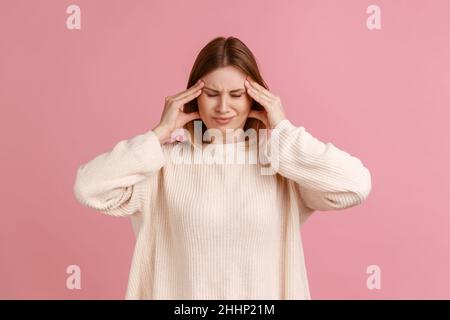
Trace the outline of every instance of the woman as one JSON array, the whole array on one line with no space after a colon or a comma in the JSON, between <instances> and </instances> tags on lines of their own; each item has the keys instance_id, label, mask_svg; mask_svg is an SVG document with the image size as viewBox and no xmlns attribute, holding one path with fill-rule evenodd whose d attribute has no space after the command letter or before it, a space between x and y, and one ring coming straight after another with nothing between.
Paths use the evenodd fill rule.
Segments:
<instances>
[{"instance_id":1,"label":"woman","mask_svg":"<svg viewBox=\"0 0 450 320\"><path fill-rule=\"evenodd\" d=\"M131 217L136 237L136 244L129 277L126 299L310 299L308 284L300 233L301 226L314 211L339 210L360 204L371 192L371 174L359 159L339 149L331 143L320 142L303 128L295 126L285 117L280 98L269 91L260 74L253 54L239 39L218 37L207 44L200 52L191 71L187 90L166 98L164 110L159 124L151 130L127 140L122 140L110 151L100 155L78 168L74 190L75 196L83 204L109 215ZM205 147L205 159L221 160L238 150L255 157L255 141L271 153L255 163L242 163L218 161L194 161L194 153L184 152ZM259 139L260 135L249 135L254 138L246 141L247 131L260 132L265 129L271 130L268 138ZM174 141L172 134L181 128L188 137L183 141ZM275 174L262 170L268 164Z\"/></svg>"}]
</instances>

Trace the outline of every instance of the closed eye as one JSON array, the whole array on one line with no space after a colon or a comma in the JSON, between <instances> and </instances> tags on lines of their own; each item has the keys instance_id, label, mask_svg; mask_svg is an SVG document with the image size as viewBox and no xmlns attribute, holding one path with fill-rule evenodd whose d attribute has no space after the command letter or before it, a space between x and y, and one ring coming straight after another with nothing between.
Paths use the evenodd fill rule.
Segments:
<instances>
[{"instance_id":1,"label":"closed eye","mask_svg":"<svg viewBox=\"0 0 450 320\"><path fill-rule=\"evenodd\" d=\"M237 98L242 96L242 94L238 95L231 95L231 97L233 97ZM213 95L207 94L208 97L215 97L219 95Z\"/></svg>"}]
</instances>

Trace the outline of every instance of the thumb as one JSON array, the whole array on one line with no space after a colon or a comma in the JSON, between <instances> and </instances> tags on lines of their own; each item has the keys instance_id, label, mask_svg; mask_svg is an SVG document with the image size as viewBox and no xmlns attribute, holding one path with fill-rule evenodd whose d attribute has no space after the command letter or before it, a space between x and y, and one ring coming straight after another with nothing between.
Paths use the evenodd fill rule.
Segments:
<instances>
[{"instance_id":1,"label":"thumb","mask_svg":"<svg viewBox=\"0 0 450 320\"><path fill-rule=\"evenodd\" d=\"M248 117L253 118L255 118L263 122L267 129L268 128L269 128L268 120L267 115L265 111L261 111L251 110L249 114L248 113Z\"/></svg>"},{"instance_id":2,"label":"thumb","mask_svg":"<svg viewBox=\"0 0 450 320\"><path fill-rule=\"evenodd\" d=\"M189 122L195 119L197 119L201 118L198 112L194 112L188 113L183 112L181 113L180 114L180 126L182 127Z\"/></svg>"},{"instance_id":3,"label":"thumb","mask_svg":"<svg viewBox=\"0 0 450 320\"><path fill-rule=\"evenodd\" d=\"M187 113L186 116L186 122L187 122L191 121L195 119L199 119L201 118L199 114L199 112L190 112L192 113Z\"/></svg>"}]
</instances>

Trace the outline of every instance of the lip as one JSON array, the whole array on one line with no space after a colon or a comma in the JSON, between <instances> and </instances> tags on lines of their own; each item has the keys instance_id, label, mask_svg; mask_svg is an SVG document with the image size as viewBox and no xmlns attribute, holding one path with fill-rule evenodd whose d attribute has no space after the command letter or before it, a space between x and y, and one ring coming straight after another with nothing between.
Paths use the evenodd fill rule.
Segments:
<instances>
[{"instance_id":1,"label":"lip","mask_svg":"<svg viewBox=\"0 0 450 320\"><path fill-rule=\"evenodd\" d=\"M213 118L217 123L222 124L227 124L235 117L221 118L213 117Z\"/></svg>"}]
</instances>

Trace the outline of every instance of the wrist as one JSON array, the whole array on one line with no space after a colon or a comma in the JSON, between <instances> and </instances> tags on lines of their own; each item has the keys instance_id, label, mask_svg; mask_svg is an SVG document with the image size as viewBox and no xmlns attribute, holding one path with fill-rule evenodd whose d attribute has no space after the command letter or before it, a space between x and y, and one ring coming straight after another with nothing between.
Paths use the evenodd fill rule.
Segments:
<instances>
[{"instance_id":1,"label":"wrist","mask_svg":"<svg viewBox=\"0 0 450 320\"><path fill-rule=\"evenodd\" d=\"M288 119L284 116L279 116L281 117L278 117L272 120L271 127L271 129L273 129L277 127L282 121L287 120Z\"/></svg>"},{"instance_id":2,"label":"wrist","mask_svg":"<svg viewBox=\"0 0 450 320\"><path fill-rule=\"evenodd\" d=\"M158 138L161 144L165 142L166 140L170 138L170 131L165 127L159 125L152 129L152 130Z\"/></svg>"}]
</instances>

